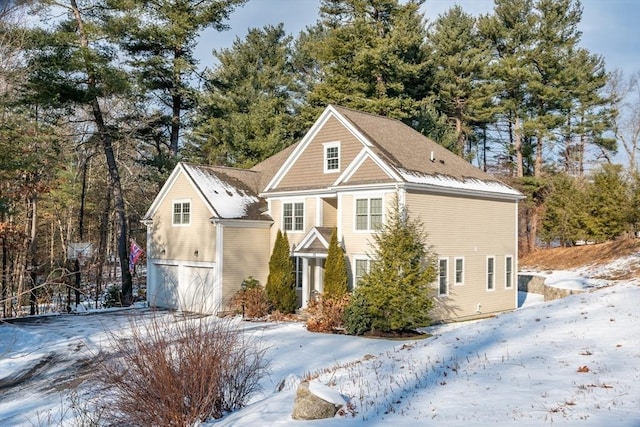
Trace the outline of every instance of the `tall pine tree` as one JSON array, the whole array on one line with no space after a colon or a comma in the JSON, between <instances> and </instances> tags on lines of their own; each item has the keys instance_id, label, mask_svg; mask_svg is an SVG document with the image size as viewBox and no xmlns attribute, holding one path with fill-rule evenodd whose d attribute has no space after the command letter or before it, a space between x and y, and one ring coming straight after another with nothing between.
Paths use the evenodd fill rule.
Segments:
<instances>
[{"instance_id":1,"label":"tall pine tree","mask_svg":"<svg viewBox=\"0 0 640 427\"><path fill-rule=\"evenodd\" d=\"M275 26L267 26L262 29L250 29L245 39L236 38L231 48L213 52L219 63L215 69L206 74L206 86L201 96L196 128L192 139L197 155L207 163L240 167L250 167L290 145L300 136L302 129L297 120L297 113L301 92L300 84L292 63L292 38L285 34L282 24Z\"/></svg>"}]
</instances>

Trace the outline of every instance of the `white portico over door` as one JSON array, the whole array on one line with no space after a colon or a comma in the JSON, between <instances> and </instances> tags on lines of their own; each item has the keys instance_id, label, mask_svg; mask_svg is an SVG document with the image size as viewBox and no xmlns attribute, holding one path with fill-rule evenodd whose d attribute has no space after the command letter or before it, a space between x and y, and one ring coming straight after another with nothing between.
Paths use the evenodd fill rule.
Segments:
<instances>
[{"instance_id":1,"label":"white portico over door","mask_svg":"<svg viewBox=\"0 0 640 427\"><path fill-rule=\"evenodd\" d=\"M327 255L331 234L334 228L328 227L313 227L307 234L293 249L292 254L299 268L297 269L300 292L300 305L303 309L307 307L310 300L317 295L323 293L324 266Z\"/></svg>"}]
</instances>

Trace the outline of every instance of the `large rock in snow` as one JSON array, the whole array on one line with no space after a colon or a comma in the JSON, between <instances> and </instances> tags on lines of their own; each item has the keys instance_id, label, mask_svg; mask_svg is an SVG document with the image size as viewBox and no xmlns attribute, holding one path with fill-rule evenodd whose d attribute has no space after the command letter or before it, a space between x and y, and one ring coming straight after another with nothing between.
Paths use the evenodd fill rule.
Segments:
<instances>
[{"instance_id":1,"label":"large rock in snow","mask_svg":"<svg viewBox=\"0 0 640 427\"><path fill-rule=\"evenodd\" d=\"M292 417L297 420L309 420L329 418L335 417L336 413L347 403L340 394L329 388L320 384L304 381L299 384L296 394Z\"/></svg>"}]
</instances>

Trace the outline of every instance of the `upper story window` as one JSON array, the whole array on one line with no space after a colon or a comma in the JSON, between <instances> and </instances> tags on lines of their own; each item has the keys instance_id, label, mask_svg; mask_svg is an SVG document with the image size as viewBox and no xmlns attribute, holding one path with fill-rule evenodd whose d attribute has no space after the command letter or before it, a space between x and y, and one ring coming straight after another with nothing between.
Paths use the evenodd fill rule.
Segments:
<instances>
[{"instance_id":1,"label":"upper story window","mask_svg":"<svg viewBox=\"0 0 640 427\"><path fill-rule=\"evenodd\" d=\"M283 229L286 231L304 231L304 203L300 202L294 203L283 203Z\"/></svg>"},{"instance_id":2,"label":"upper story window","mask_svg":"<svg viewBox=\"0 0 640 427\"><path fill-rule=\"evenodd\" d=\"M338 172L340 169L340 144L337 142L333 142L324 144L324 173Z\"/></svg>"},{"instance_id":3,"label":"upper story window","mask_svg":"<svg viewBox=\"0 0 640 427\"><path fill-rule=\"evenodd\" d=\"M191 216L190 201L174 201L173 204L172 225L189 225Z\"/></svg>"},{"instance_id":4,"label":"upper story window","mask_svg":"<svg viewBox=\"0 0 640 427\"><path fill-rule=\"evenodd\" d=\"M370 198L368 199L356 199L356 230L376 230L380 228L382 224L382 198Z\"/></svg>"}]
</instances>

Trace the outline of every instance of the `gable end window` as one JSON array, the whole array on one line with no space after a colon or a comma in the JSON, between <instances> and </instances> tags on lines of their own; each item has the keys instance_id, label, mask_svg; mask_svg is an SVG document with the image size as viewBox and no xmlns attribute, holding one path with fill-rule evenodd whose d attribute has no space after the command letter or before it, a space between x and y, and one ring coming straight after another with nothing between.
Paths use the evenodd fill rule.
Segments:
<instances>
[{"instance_id":1,"label":"gable end window","mask_svg":"<svg viewBox=\"0 0 640 427\"><path fill-rule=\"evenodd\" d=\"M188 201L176 201L173 203L172 224L175 225L190 225L190 213L191 215L190 202Z\"/></svg>"},{"instance_id":2,"label":"gable end window","mask_svg":"<svg viewBox=\"0 0 640 427\"><path fill-rule=\"evenodd\" d=\"M372 198L370 199L356 199L356 230L378 230L382 224L382 198Z\"/></svg>"},{"instance_id":3,"label":"gable end window","mask_svg":"<svg viewBox=\"0 0 640 427\"><path fill-rule=\"evenodd\" d=\"M327 173L338 172L340 169L340 143L328 143L324 145L324 172Z\"/></svg>"},{"instance_id":4,"label":"gable end window","mask_svg":"<svg viewBox=\"0 0 640 427\"><path fill-rule=\"evenodd\" d=\"M300 202L295 203L283 203L283 229L286 231L304 231L304 203Z\"/></svg>"}]
</instances>

